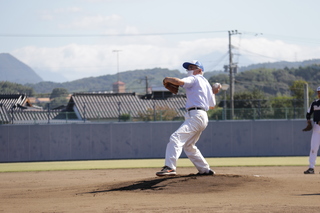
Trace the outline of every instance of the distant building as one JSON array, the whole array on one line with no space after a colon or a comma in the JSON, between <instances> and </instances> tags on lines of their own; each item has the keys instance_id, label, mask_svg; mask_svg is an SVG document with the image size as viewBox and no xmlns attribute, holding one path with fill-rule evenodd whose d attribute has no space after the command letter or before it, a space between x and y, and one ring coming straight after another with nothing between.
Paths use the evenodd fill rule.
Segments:
<instances>
[{"instance_id":1,"label":"distant building","mask_svg":"<svg viewBox=\"0 0 320 213\"><path fill-rule=\"evenodd\" d=\"M139 119L141 115L151 111L154 112L158 110L173 110L176 118L183 118L185 111L186 95L174 95L168 91L158 91L151 94L141 95L137 95L134 93L74 93L71 97L69 103L67 104L66 111L76 115L76 119L94 121L118 121L122 115L130 115L131 119Z\"/></svg>"},{"instance_id":2,"label":"distant building","mask_svg":"<svg viewBox=\"0 0 320 213\"><path fill-rule=\"evenodd\" d=\"M120 81L116 81L118 82L113 83L113 93L124 93L126 92L125 83Z\"/></svg>"},{"instance_id":3,"label":"distant building","mask_svg":"<svg viewBox=\"0 0 320 213\"><path fill-rule=\"evenodd\" d=\"M97 121L118 121L128 119L132 121L140 121L147 116L152 120L161 120L166 117L170 116L175 120L183 118L185 111L186 96L182 94L175 95L163 88L156 88L151 94L139 95L132 93L124 93L124 83L118 82L115 86L120 86L120 93L75 93L70 96L67 106L63 106L53 109L43 109L32 104L40 100L29 98L25 95L21 94L0 94L0 124L6 124L10 123L14 124L47 123L59 123L63 122L74 123L86 121L92 122ZM44 99L39 99L42 101L49 101Z\"/></svg>"},{"instance_id":4,"label":"distant building","mask_svg":"<svg viewBox=\"0 0 320 213\"><path fill-rule=\"evenodd\" d=\"M39 107L32 104L27 96L23 94L0 94L0 124L17 123L36 123L43 122L47 123L49 119L50 121L56 118L62 110L43 110L42 107Z\"/></svg>"}]
</instances>

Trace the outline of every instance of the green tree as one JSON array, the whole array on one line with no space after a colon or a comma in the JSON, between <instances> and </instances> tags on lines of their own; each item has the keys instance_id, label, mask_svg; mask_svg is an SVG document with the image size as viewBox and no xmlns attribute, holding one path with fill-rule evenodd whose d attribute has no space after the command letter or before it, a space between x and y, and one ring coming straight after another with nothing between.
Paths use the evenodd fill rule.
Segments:
<instances>
[{"instance_id":1,"label":"green tree","mask_svg":"<svg viewBox=\"0 0 320 213\"><path fill-rule=\"evenodd\" d=\"M125 114L121 114L119 117L119 118L121 121L125 121L125 122L131 119L131 115L126 113Z\"/></svg>"},{"instance_id":2,"label":"green tree","mask_svg":"<svg viewBox=\"0 0 320 213\"><path fill-rule=\"evenodd\" d=\"M139 112L138 114L141 120L146 121L169 121L174 120L174 119L177 115L176 111L173 109L171 109L167 106L156 106L155 109L147 109L147 111L145 112Z\"/></svg>"},{"instance_id":3,"label":"green tree","mask_svg":"<svg viewBox=\"0 0 320 213\"><path fill-rule=\"evenodd\" d=\"M50 101L50 108L52 109L62 106L66 106L68 102L68 99L65 97L57 97L53 99Z\"/></svg>"},{"instance_id":4,"label":"green tree","mask_svg":"<svg viewBox=\"0 0 320 213\"><path fill-rule=\"evenodd\" d=\"M0 93L5 94L26 94L28 96L34 96L35 93L33 88L26 86L20 85L22 84L13 83L6 81L1 81L0 84Z\"/></svg>"},{"instance_id":5,"label":"green tree","mask_svg":"<svg viewBox=\"0 0 320 213\"><path fill-rule=\"evenodd\" d=\"M235 93L234 98L235 118L238 119L264 119L270 117L272 112L270 103L266 98L263 92L257 89L255 89L251 92L247 91L245 92L241 92Z\"/></svg>"},{"instance_id":6,"label":"green tree","mask_svg":"<svg viewBox=\"0 0 320 213\"><path fill-rule=\"evenodd\" d=\"M67 89L63 88L55 88L54 90L53 88L51 95L50 94L50 99L53 99L59 97L67 97L68 95L69 94Z\"/></svg>"},{"instance_id":7,"label":"green tree","mask_svg":"<svg viewBox=\"0 0 320 213\"><path fill-rule=\"evenodd\" d=\"M68 101L67 97L68 97L69 94L67 89L63 88L54 88L50 96L50 107L51 109L56 108L58 107L67 105Z\"/></svg>"},{"instance_id":8,"label":"green tree","mask_svg":"<svg viewBox=\"0 0 320 213\"><path fill-rule=\"evenodd\" d=\"M290 87L291 93L292 91L292 96L294 100L294 106L303 108L304 104L304 89L307 82L303 80L295 80ZM312 100L314 92L308 85L308 91L309 101Z\"/></svg>"},{"instance_id":9,"label":"green tree","mask_svg":"<svg viewBox=\"0 0 320 213\"><path fill-rule=\"evenodd\" d=\"M294 118L293 101L294 98L290 96L285 96L279 95L274 98L270 99L270 102L274 112L274 118L279 119L283 119Z\"/></svg>"},{"instance_id":10,"label":"green tree","mask_svg":"<svg viewBox=\"0 0 320 213\"><path fill-rule=\"evenodd\" d=\"M215 107L214 109L207 110L209 111L207 112L209 120L222 120L223 118L223 108L219 107Z\"/></svg>"}]
</instances>

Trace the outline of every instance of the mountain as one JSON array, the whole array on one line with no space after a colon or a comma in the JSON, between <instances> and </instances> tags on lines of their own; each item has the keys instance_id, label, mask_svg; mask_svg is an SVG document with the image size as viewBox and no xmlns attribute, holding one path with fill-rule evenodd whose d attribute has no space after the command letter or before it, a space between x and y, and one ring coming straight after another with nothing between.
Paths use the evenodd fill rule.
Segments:
<instances>
[{"instance_id":1,"label":"mountain","mask_svg":"<svg viewBox=\"0 0 320 213\"><path fill-rule=\"evenodd\" d=\"M43 81L43 80L40 76L36 74L34 70L33 70L27 65L17 59L11 55L7 53L0 53L0 81L7 81L15 83L23 84L30 83L37 83Z\"/></svg>"},{"instance_id":2,"label":"mountain","mask_svg":"<svg viewBox=\"0 0 320 213\"><path fill-rule=\"evenodd\" d=\"M69 93L80 92L112 92L113 88L113 84L119 80L125 83L126 92L134 92L142 94L145 94L146 87L157 87L162 86L162 79L167 76L182 78L186 76L186 73L183 73L178 70L171 70L163 68L158 68L139 70L124 71L119 73L119 77L117 74L111 75L106 75L95 77L84 78L68 82L58 83L50 81L42 81L40 77L29 67L8 54L0 54L0 80L6 81L17 82L16 78L21 78L18 80L27 86L33 88L36 93L40 94L47 93L51 93L54 88L63 88L67 89ZM282 69L298 69L311 65L320 64L320 59L315 59L298 62L287 62L285 61L270 63L253 64L246 67L239 67L236 81L238 81L241 73L257 69L273 69L277 70ZM229 82L229 72L217 71L208 71L203 72L205 77L213 82ZM290 77L295 79L297 74L292 72ZM256 72L246 74L249 75L258 75ZM303 73L309 73L309 71L301 69ZM21 73L15 74L18 69ZM10 68L10 72L7 72L8 68ZM287 75L287 73L278 72ZM310 81L310 79L306 79L305 80Z\"/></svg>"},{"instance_id":3,"label":"mountain","mask_svg":"<svg viewBox=\"0 0 320 213\"><path fill-rule=\"evenodd\" d=\"M50 82L41 82L34 84L27 84L27 86L32 87L36 93L51 93L54 88L63 88L67 89L69 93L80 92L111 92L113 84L114 83L119 80L125 83L126 87L126 92L134 92L142 94L145 94L146 87L157 87L162 86L162 79L167 76L182 78L186 76L186 73L182 73L177 70L172 70L161 68L152 68L154 69L136 70L120 72L118 77L117 74L85 78L69 82L60 83ZM309 65L320 64L320 60L308 60L310 61L296 62L284 62L268 63L253 65L249 66L250 70L239 72L236 79L237 81L242 80L242 73L246 82L251 80L255 75L259 76L262 74L255 72L248 72L252 70L260 69L264 76L271 71L266 72L262 70L271 69L279 70L286 69L297 69L300 67L306 67ZM288 88L288 84L292 81L301 78L309 81L312 79L305 76L301 77L298 71L281 71L273 73L288 78L285 83L287 85L278 92L282 92ZM229 73L220 71L203 72L205 77L213 82L229 82ZM317 71L305 70L301 68L301 72L306 74L309 73L318 72L318 67L312 69ZM240 90L249 88L242 88L240 84L237 85ZM271 91L271 95L277 92L279 91ZM313 83L317 85L317 82Z\"/></svg>"},{"instance_id":4,"label":"mountain","mask_svg":"<svg viewBox=\"0 0 320 213\"><path fill-rule=\"evenodd\" d=\"M176 70L172 70L161 68L152 68L154 69L137 70L120 72L118 77L118 74L110 75L104 75L102 76L85 78L69 82L60 83L50 82L41 82L34 84L27 84L25 85L31 87L38 93L51 93L54 88L63 88L67 89L70 93L77 92L111 92L113 89L113 83L117 82L118 80L125 83L126 91L127 92L145 93L147 85L150 87L157 87L162 86L162 81L164 77L168 76L181 78L187 75Z\"/></svg>"},{"instance_id":5,"label":"mountain","mask_svg":"<svg viewBox=\"0 0 320 213\"><path fill-rule=\"evenodd\" d=\"M310 66L316 64L320 64L320 59L311 59L313 60L308 60L295 62L291 62L283 61L275 62L269 63L271 62L266 63L262 63L254 64L247 66L239 67L239 72L241 72L249 70L261 68L270 69L283 69L287 67L288 68L296 68Z\"/></svg>"}]
</instances>

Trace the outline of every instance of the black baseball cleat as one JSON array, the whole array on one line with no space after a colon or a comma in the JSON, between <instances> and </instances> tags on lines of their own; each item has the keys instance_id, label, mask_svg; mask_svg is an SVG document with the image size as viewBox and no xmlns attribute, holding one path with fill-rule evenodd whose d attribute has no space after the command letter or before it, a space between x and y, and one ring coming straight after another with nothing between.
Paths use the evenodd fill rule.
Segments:
<instances>
[{"instance_id":1,"label":"black baseball cleat","mask_svg":"<svg viewBox=\"0 0 320 213\"><path fill-rule=\"evenodd\" d=\"M206 173L202 173L198 172L196 175L202 176L211 175L215 175L215 172L212 170L210 170Z\"/></svg>"},{"instance_id":2,"label":"black baseball cleat","mask_svg":"<svg viewBox=\"0 0 320 213\"><path fill-rule=\"evenodd\" d=\"M167 166L164 166L161 171L156 173L157 176L174 176L176 175L176 171L171 168Z\"/></svg>"},{"instance_id":3,"label":"black baseball cleat","mask_svg":"<svg viewBox=\"0 0 320 213\"><path fill-rule=\"evenodd\" d=\"M312 168L307 169L309 170L304 171L304 174L314 174L314 169Z\"/></svg>"}]
</instances>

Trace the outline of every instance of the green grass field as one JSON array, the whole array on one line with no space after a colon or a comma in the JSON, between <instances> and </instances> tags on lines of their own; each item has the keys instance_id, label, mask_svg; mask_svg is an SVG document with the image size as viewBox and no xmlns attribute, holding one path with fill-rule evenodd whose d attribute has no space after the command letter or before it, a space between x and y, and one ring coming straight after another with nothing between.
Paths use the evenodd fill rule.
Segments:
<instances>
[{"instance_id":1,"label":"green grass field","mask_svg":"<svg viewBox=\"0 0 320 213\"><path fill-rule=\"evenodd\" d=\"M158 168L162 167L164 163L164 159L130 159L126 160L101 160L79 161L64 161L42 162L2 163L0 163L0 172L18 172L41 171L75 170L83 170L106 169L136 168ZM212 168L217 167L227 167L250 166L308 166L308 156L302 156L300 157L250 157L228 158L206 158L206 159ZM179 158L177 167L192 167L193 165L188 158Z\"/></svg>"}]
</instances>

